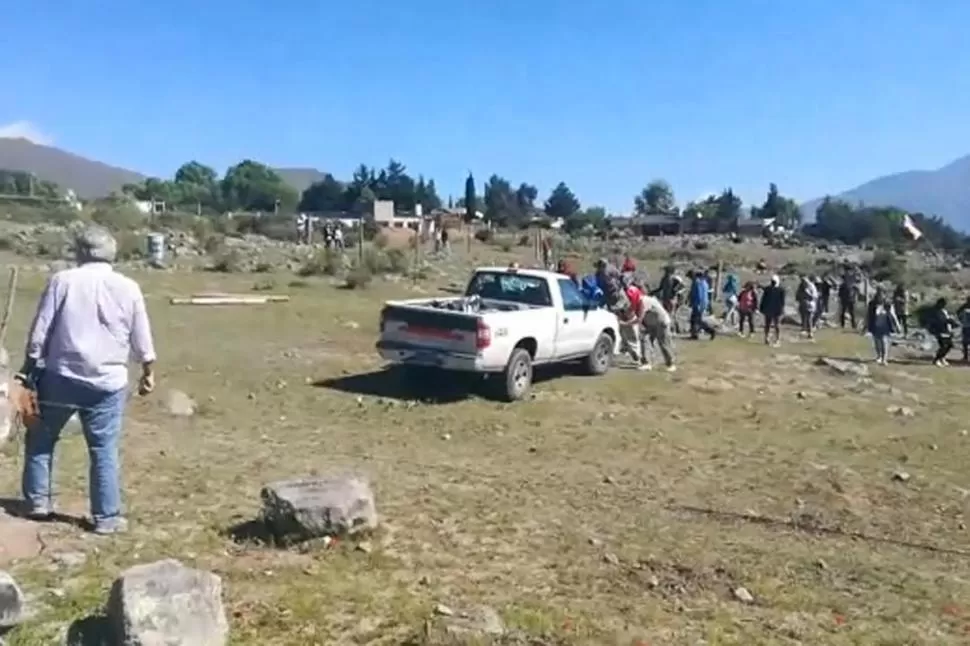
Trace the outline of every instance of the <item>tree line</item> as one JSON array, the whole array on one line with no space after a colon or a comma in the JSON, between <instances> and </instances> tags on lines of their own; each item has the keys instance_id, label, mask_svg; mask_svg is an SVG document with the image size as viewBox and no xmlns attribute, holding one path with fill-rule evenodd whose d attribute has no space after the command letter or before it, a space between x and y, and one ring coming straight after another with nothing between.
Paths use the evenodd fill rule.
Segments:
<instances>
[{"instance_id":1,"label":"tree line","mask_svg":"<svg viewBox=\"0 0 970 646\"><path fill-rule=\"evenodd\" d=\"M419 204L426 214L444 205L434 179L412 175L404 164L392 158L383 168L360 164L345 182L328 173L300 193L275 170L262 163L246 159L230 167L221 178L214 169L195 160L181 165L171 179L152 178L123 187L122 194L137 200L165 202L167 209L219 213L230 211L261 212L366 212L374 200L393 200L397 209L414 212ZM777 185L771 183L761 204L746 207L730 187L679 208L672 186L663 179L654 179L632 198L634 216L661 216L734 222L746 217L769 218L783 226L801 230L810 237L849 244L900 245L906 240L901 224L904 213L900 209L853 204L827 196L817 208L815 222L802 228L802 214L796 201L781 194ZM468 219L480 215L495 226L515 228L540 220L562 220L566 233L609 228L612 218L602 206L584 206L565 182L559 182L541 202L538 189L528 182L513 182L495 173L489 177L480 190L471 172L466 178L464 196L456 201L449 198L447 206L464 211ZM55 198L63 193L57 186L26 172L0 169L0 195ZM929 242L942 249L955 250L970 247L970 239L934 215L911 212L910 216Z\"/></svg>"}]
</instances>

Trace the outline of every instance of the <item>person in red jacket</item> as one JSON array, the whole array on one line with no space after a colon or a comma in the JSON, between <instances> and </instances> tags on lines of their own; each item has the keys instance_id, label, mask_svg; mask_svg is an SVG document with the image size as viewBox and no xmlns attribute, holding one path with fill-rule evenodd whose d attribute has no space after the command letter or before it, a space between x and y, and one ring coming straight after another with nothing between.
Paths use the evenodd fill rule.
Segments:
<instances>
[{"instance_id":1,"label":"person in red jacket","mask_svg":"<svg viewBox=\"0 0 970 646\"><path fill-rule=\"evenodd\" d=\"M621 268L621 273L626 274L631 273L635 273L637 270L636 264L635 262L629 253L626 253Z\"/></svg>"},{"instance_id":2,"label":"person in red jacket","mask_svg":"<svg viewBox=\"0 0 970 646\"><path fill-rule=\"evenodd\" d=\"M758 295L754 283L748 281L742 289L738 296L739 328L739 334L745 336L744 328L746 321L748 326L748 337L754 334L754 315L758 310Z\"/></svg>"},{"instance_id":3,"label":"person in red jacket","mask_svg":"<svg viewBox=\"0 0 970 646\"><path fill-rule=\"evenodd\" d=\"M622 348L633 360L639 370L649 370L650 366L645 355L645 348L641 338L642 333L641 329L645 313L643 293L637 286L632 283L632 279L628 278L624 280L624 289L629 305L625 310L618 315L619 328L622 344Z\"/></svg>"}]
</instances>

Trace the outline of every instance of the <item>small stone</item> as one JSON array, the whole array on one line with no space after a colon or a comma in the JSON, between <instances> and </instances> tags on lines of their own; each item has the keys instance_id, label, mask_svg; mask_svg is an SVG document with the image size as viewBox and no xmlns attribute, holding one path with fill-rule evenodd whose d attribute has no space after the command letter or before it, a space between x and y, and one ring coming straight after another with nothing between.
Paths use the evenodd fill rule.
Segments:
<instances>
[{"instance_id":1,"label":"small stone","mask_svg":"<svg viewBox=\"0 0 970 646\"><path fill-rule=\"evenodd\" d=\"M906 406L890 406L886 408L886 412L897 416L906 417L912 417L915 415L915 411L911 408Z\"/></svg>"},{"instance_id":2,"label":"small stone","mask_svg":"<svg viewBox=\"0 0 970 646\"><path fill-rule=\"evenodd\" d=\"M504 635L506 631L505 625L498 613L493 608L486 606L478 606L462 612L455 616L451 616L446 623L445 630L448 634L454 637L479 635L494 636L498 637Z\"/></svg>"},{"instance_id":3,"label":"small stone","mask_svg":"<svg viewBox=\"0 0 970 646\"><path fill-rule=\"evenodd\" d=\"M815 561L815 565L819 570L823 570L823 571L828 569L828 565L827 564L823 559L820 558Z\"/></svg>"},{"instance_id":4,"label":"small stone","mask_svg":"<svg viewBox=\"0 0 970 646\"><path fill-rule=\"evenodd\" d=\"M959 435L963 437L967 437L970 432L967 431L969 430L964 429L959 431Z\"/></svg>"},{"instance_id":5,"label":"small stone","mask_svg":"<svg viewBox=\"0 0 970 646\"><path fill-rule=\"evenodd\" d=\"M25 619L25 598L20 588L12 576L6 572L0 569L0 628L10 628L18 625Z\"/></svg>"},{"instance_id":6,"label":"small stone","mask_svg":"<svg viewBox=\"0 0 970 646\"><path fill-rule=\"evenodd\" d=\"M900 482L908 482L911 477L909 473L905 471L901 470L895 470L892 476L892 480Z\"/></svg>"},{"instance_id":7,"label":"small stone","mask_svg":"<svg viewBox=\"0 0 970 646\"><path fill-rule=\"evenodd\" d=\"M617 482L615 478L611 476L607 475L608 476L604 476L603 481L606 484L616 484Z\"/></svg>"},{"instance_id":8,"label":"small stone","mask_svg":"<svg viewBox=\"0 0 970 646\"><path fill-rule=\"evenodd\" d=\"M597 538L593 537L592 537L588 539L589 544L594 547L600 547L603 545L603 541Z\"/></svg>"},{"instance_id":9,"label":"small stone","mask_svg":"<svg viewBox=\"0 0 970 646\"><path fill-rule=\"evenodd\" d=\"M157 644L203 644L216 646L228 643L229 628L222 600L222 581L218 575L186 567L176 560L168 559L152 563L134 566L122 573L112 586L107 606L108 619L115 629L118 642L132 646L153 646Z\"/></svg>"},{"instance_id":10,"label":"small stone","mask_svg":"<svg viewBox=\"0 0 970 646\"><path fill-rule=\"evenodd\" d=\"M264 521L277 538L303 540L327 536L347 534L351 535L376 528L378 523L374 494L367 480L360 477L350 475L299 479L268 484L261 491Z\"/></svg>"},{"instance_id":11,"label":"small stone","mask_svg":"<svg viewBox=\"0 0 970 646\"><path fill-rule=\"evenodd\" d=\"M373 547L371 543L367 541L364 541L357 544L355 549L366 554L370 554L373 550Z\"/></svg>"},{"instance_id":12,"label":"small stone","mask_svg":"<svg viewBox=\"0 0 970 646\"><path fill-rule=\"evenodd\" d=\"M444 433L441 435L441 439L447 441L452 439L452 437L450 433Z\"/></svg>"},{"instance_id":13,"label":"small stone","mask_svg":"<svg viewBox=\"0 0 970 646\"><path fill-rule=\"evenodd\" d=\"M754 597L746 588L742 587L738 587L733 590L733 594L735 598L739 601L743 603L750 604L754 602Z\"/></svg>"},{"instance_id":14,"label":"small stone","mask_svg":"<svg viewBox=\"0 0 970 646\"><path fill-rule=\"evenodd\" d=\"M255 400L256 398L256 394L252 392L249 392L247 396L247 399L251 400Z\"/></svg>"},{"instance_id":15,"label":"small stone","mask_svg":"<svg viewBox=\"0 0 970 646\"><path fill-rule=\"evenodd\" d=\"M937 451L939 448L939 446L937 444L933 443L928 446L929 450L933 451Z\"/></svg>"},{"instance_id":16,"label":"small stone","mask_svg":"<svg viewBox=\"0 0 970 646\"><path fill-rule=\"evenodd\" d=\"M620 561L617 555L613 553L609 552L603 555L603 561L611 565L619 565Z\"/></svg>"},{"instance_id":17,"label":"small stone","mask_svg":"<svg viewBox=\"0 0 970 646\"><path fill-rule=\"evenodd\" d=\"M437 604L434 609L435 614L442 616L454 616L454 611L450 608L442 604Z\"/></svg>"},{"instance_id":18,"label":"small stone","mask_svg":"<svg viewBox=\"0 0 970 646\"><path fill-rule=\"evenodd\" d=\"M422 575L419 579L418 581L419 585L425 586L429 586L431 583L431 578L427 575Z\"/></svg>"},{"instance_id":19,"label":"small stone","mask_svg":"<svg viewBox=\"0 0 970 646\"><path fill-rule=\"evenodd\" d=\"M169 413L174 416L183 417L190 417L196 412L196 403L189 395L179 390L170 390L167 395L166 404Z\"/></svg>"},{"instance_id":20,"label":"small stone","mask_svg":"<svg viewBox=\"0 0 970 646\"><path fill-rule=\"evenodd\" d=\"M657 576L651 575L647 581L647 586L652 589L656 588L661 584Z\"/></svg>"},{"instance_id":21,"label":"small stone","mask_svg":"<svg viewBox=\"0 0 970 646\"><path fill-rule=\"evenodd\" d=\"M961 521L958 525L958 528L961 530L966 530L967 526L966 523L962 522Z\"/></svg>"},{"instance_id":22,"label":"small stone","mask_svg":"<svg viewBox=\"0 0 970 646\"><path fill-rule=\"evenodd\" d=\"M82 552L65 552L52 555L52 559L54 563L62 567L78 567L82 565L86 562L87 558L86 554Z\"/></svg>"}]
</instances>

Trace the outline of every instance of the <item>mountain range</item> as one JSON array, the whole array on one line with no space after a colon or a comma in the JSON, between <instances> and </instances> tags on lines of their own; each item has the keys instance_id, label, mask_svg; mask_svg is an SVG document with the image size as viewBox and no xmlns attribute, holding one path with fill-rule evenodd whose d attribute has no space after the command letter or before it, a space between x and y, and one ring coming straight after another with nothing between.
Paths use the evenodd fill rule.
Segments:
<instances>
[{"instance_id":1,"label":"mountain range","mask_svg":"<svg viewBox=\"0 0 970 646\"><path fill-rule=\"evenodd\" d=\"M913 170L880 177L832 196L854 204L863 203L870 206L894 206L907 211L939 216L957 229L970 231L970 154L935 170ZM74 190L80 198L100 197L121 189L123 185L143 181L146 177L138 172L113 166L53 147L34 143L25 139L0 139L0 169L29 171L40 178ZM276 168L284 180L300 192L325 176L325 172L312 168ZM814 221L815 211L823 197L803 203L800 208L805 221Z\"/></svg>"},{"instance_id":2,"label":"mountain range","mask_svg":"<svg viewBox=\"0 0 970 646\"><path fill-rule=\"evenodd\" d=\"M66 189L73 189L79 198L86 199L105 196L122 188L126 184L139 183L147 177L138 172L113 166L86 158L51 146L37 144L22 138L0 138L0 169L32 172L40 179L50 181ZM276 172L289 184L301 192L313 183L323 178L326 173L312 168L276 168Z\"/></svg>"},{"instance_id":3,"label":"mountain range","mask_svg":"<svg viewBox=\"0 0 970 646\"><path fill-rule=\"evenodd\" d=\"M849 190L830 195L854 205L862 203L868 206L892 206L910 212L919 212L929 215L936 215L958 230L970 231L970 155L966 155L936 170L912 170L880 177ZM816 209L824 198L819 198L802 204L800 208L805 222L814 221Z\"/></svg>"}]
</instances>

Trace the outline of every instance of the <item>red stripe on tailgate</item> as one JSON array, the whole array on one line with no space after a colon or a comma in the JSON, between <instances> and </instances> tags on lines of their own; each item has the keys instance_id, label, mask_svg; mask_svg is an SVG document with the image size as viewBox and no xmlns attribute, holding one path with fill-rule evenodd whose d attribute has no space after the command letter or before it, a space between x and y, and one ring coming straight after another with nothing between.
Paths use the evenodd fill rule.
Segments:
<instances>
[{"instance_id":1,"label":"red stripe on tailgate","mask_svg":"<svg viewBox=\"0 0 970 646\"><path fill-rule=\"evenodd\" d=\"M464 338L461 333L450 330L417 326L409 325L404 325L403 332L410 335L443 339L450 340L460 341Z\"/></svg>"}]
</instances>

